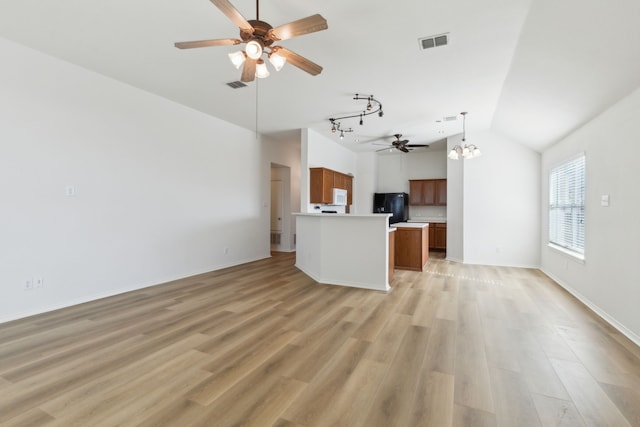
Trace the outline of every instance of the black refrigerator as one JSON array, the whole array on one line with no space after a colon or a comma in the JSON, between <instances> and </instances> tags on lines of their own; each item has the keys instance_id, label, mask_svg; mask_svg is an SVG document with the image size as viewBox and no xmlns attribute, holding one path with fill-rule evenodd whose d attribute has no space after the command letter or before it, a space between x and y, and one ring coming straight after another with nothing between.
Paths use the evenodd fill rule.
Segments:
<instances>
[{"instance_id":1,"label":"black refrigerator","mask_svg":"<svg viewBox=\"0 0 640 427\"><path fill-rule=\"evenodd\" d=\"M407 193L374 193L374 200L373 213L389 213L393 214L389 219L389 223L392 224L402 222L406 222L408 218L408 211L409 197Z\"/></svg>"}]
</instances>

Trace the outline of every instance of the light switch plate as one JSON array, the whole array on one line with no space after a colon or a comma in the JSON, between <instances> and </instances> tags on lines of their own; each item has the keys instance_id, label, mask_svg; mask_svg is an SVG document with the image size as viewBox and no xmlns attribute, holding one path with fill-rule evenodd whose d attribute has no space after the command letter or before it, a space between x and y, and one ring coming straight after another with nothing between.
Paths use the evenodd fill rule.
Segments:
<instances>
[{"instance_id":1,"label":"light switch plate","mask_svg":"<svg viewBox=\"0 0 640 427\"><path fill-rule=\"evenodd\" d=\"M609 205L609 195L602 195L601 198L601 206L606 207L610 206Z\"/></svg>"}]
</instances>

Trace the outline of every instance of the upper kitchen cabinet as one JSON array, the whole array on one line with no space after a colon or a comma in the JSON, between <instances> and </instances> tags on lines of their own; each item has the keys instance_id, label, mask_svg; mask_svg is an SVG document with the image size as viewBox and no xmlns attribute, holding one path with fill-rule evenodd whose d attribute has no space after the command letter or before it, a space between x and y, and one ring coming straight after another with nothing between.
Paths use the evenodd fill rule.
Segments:
<instances>
[{"instance_id":1,"label":"upper kitchen cabinet","mask_svg":"<svg viewBox=\"0 0 640 427\"><path fill-rule=\"evenodd\" d=\"M319 168L310 168L310 203L314 203L329 204L333 202L333 189L336 188L347 190L347 205L352 205L352 198L353 176L329 169L318 167Z\"/></svg>"},{"instance_id":2,"label":"upper kitchen cabinet","mask_svg":"<svg viewBox=\"0 0 640 427\"><path fill-rule=\"evenodd\" d=\"M423 180L410 180L410 193L409 204L415 206L447 206L447 179L425 179Z\"/></svg>"}]
</instances>

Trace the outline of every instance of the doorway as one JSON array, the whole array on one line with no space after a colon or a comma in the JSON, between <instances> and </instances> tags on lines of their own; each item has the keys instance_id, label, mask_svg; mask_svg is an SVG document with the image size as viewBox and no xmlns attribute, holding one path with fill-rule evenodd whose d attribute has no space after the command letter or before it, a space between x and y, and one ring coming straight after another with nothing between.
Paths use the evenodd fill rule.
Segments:
<instances>
[{"instance_id":1,"label":"doorway","mask_svg":"<svg viewBox=\"0 0 640 427\"><path fill-rule=\"evenodd\" d=\"M287 166L271 163L270 204L270 245L271 251L278 252L291 252L295 250L295 239L293 231L293 219L291 213L291 169Z\"/></svg>"}]
</instances>

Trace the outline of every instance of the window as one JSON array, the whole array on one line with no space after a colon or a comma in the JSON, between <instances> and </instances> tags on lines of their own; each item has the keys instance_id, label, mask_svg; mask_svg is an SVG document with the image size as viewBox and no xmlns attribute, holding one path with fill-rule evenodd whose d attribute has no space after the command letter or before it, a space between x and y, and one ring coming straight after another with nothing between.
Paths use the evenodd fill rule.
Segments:
<instances>
[{"instance_id":1,"label":"window","mask_svg":"<svg viewBox=\"0 0 640 427\"><path fill-rule=\"evenodd\" d=\"M584 259L584 230L585 208L585 156L582 154L552 169L549 178L549 243L562 249L579 258Z\"/></svg>"}]
</instances>

